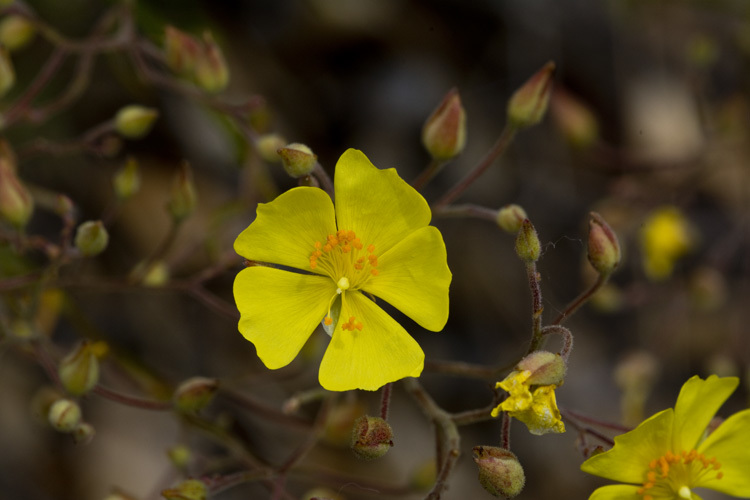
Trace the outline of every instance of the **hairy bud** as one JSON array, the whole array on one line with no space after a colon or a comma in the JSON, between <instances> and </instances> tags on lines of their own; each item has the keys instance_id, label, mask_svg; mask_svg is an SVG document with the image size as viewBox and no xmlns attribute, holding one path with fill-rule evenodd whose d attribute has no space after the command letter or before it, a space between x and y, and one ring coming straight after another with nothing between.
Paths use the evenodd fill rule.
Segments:
<instances>
[{"instance_id":1,"label":"hairy bud","mask_svg":"<svg viewBox=\"0 0 750 500\"><path fill-rule=\"evenodd\" d=\"M499 227L508 233L516 235L521 228L523 221L528 218L527 214L521 206L514 204L510 204L501 208L498 212L496 220Z\"/></svg>"},{"instance_id":2,"label":"hairy bud","mask_svg":"<svg viewBox=\"0 0 750 500\"><path fill-rule=\"evenodd\" d=\"M538 260L541 252L541 245L536 231L533 225L528 219L524 219L522 223L521 228L518 233L515 244L516 252L519 258L528 263L535 262Z\"/></svg>"},{"instance_id":3,"label":"hairy bud","mask_svg":"<svg viewBox=\"0 0 750 500\"><path fill-rule=\"evenodd\" d=\"M317 163L317 157L308 146L300 143L291 143L276 151L281 158L282 164L286 172L291 176L295 178L303 177L311 173Z\"/></svg>"},{"instance_id":4,"label":"hairy bud","mask_svg":"<svg viewBox=\"0 0 750 500\"><path fill-rule=\"evenodd\" d=\"M383 418L364 415L356 420L354 426L352 436L352 450L359 459L370 460L383 457L393 445L393 433L389 424Z\"/></svg>"},{"instance_id":5,"label":"hairy bud","mask_svg":"<svg viewBox=\"0 0 750 500\"><path fill-rule=\"evenodd\" d=\"M621 252L619 242L615 233L602 217L597 212L591 212L590 217L588 243L588 258L592 266L601 274L606 276L612 273L619 264L621 257Z\"/></svg>"},{"instance_id":6,"label":"hairy bud","mask_svg":"<svg viewBox=\"0 0 750 500\"><path fill-rule=\"evenodd\" d=\"M526 381L527 385L560 385L564 378L566 370L566 366L565 362L560 355L547 351L534 351L522 359L517 365L516 370L521 371L528 371L532 373Z\"/></svg>"},{"instance_id":7,"label":"hairy bud","mask_svg":"<svg viewBox=\"0 0 750 500\"><path fill-rule=\"evenodd\" d=\"M473 450L475 462L479 469L479 480L483 487L491 494L496 497L511 498L517 496L523 489L525 482L525 473L515 454L503 448L486 446L476 446Z\"/></svg>"},{"instance_id":8,"label":"hairy bud","mask_svg":"<svg viewBox=\"0 0 750 500\"><path fill-rule=\"evenodd\" d=\"M449 91L424 124L422 131L422 142L425 148L435 160L447 160L456 156L464 149L466 141L466 114L461 102L458 92L455 88Z\"/></svg>"}]
</instances>

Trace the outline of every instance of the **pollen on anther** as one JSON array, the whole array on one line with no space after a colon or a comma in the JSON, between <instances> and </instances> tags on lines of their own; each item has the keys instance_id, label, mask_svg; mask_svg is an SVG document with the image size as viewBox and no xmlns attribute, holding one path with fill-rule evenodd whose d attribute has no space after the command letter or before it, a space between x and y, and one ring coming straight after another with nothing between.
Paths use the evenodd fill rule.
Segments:
<instances>
[{"instance_id":1,"label":"pollen on anther","mask_svg":"<svg viewBox=\"0 0 750 500\"><path fill-rule=\"evenodd\" d=\"M316 249L320 249L321 247L321 243L320 241L316 241L314 244L314 246Z\"/></svg>"},{"instance_id":2,"label":"pollen on anther","mask_svg":"<svg viewBox=\"0 0 750 500\"><path fill-rule=\"evenodd\" d=\"M330 316L326 316L324 319L324 324L328 326L330 326L331 325L333 320L332 319Z\"/></svg>"},{"instance_id":3,"label":"pollen on anther","mask_svg":"<svg viewBox=\"0 0 750 500\"><path fill-rule=\"evenodd\" d=\"M379 275L379 271L376 269L372 269L370 272L372 276L377 276Z\"/></svg>"},{"instance_id":4,"label":"pollen on anther","mask_svg":"<svg viewBox=\"0 0 750 500\"><path fill-rule=\"evenodd\" d=\"M369 253L373 253L375 249L374 245L373 244L369 244L371 245L368 245L367 250Z\"/></svg>"}]
</instances>

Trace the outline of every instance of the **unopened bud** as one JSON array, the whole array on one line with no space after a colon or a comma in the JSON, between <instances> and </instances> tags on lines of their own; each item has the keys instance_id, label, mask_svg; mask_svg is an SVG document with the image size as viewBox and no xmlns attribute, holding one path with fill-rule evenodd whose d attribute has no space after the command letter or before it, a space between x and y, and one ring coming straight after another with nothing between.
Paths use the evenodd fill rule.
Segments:
<instances>
[{"instance_id":1,"label":"unopened bud","mask_svg":"<svg viewBox=\"0 0 750 500\"><path fill-rule=\"evenodd\" d=\"M393 445L393 433L389 424L383 418L364 415L355 422L352 435L352 450L359 459L370 460L383 457Z\"/></svg>"},{"instance_id":2,"label":"unopened bud","mask_svg":"<svg viewBox=\"0 0 750 500\"><path fill-rule=\"evenodd\" d=\"M67 391L71 394L77 396L84 394L90 390L98 383L99 377L99 359L106 354L108 347L105 342L89 342L85 341L61 361L58 371L61 382Z\"/></svg>"},{"instance_id":3,"label":"unopened bud","mask_svg":"<svg viewBox=\"0 0 750 500\"><path fill-rule=\"evenodd\" d=\"M560 385L564 378L566 370L566 366L565 362L560 355L547 351L534 351L522 359L517 365L516 370L521 371L528 371L532 373L526 381L527 385Z\"/></svg>"},{"instance_id":4,"label":"unopened bud","mask_svg":"<svg viewBox=\"0 0 750 500\"><path fill-rule=\"evenodd\" d=\"M183 75L187 75L193 72L196 64L196 61L201 50L199 42L193 37L171 26L166 26L165 31L164 49L167 65L176 73Z\"/></svg>"},{"instance_id":5,"label":"unopened bud","mask_svg":"<svg viewBox=\"0 0 750 500\"><path fill-rule=\"evenodd\" d=\"M595 212L591 212L590 217L588 243L588 258L592 266L601 274L606 276L612 273L619 264L621 257L621 252L619 242L615 233L602 217L602 216Z\"/></svg>"},{"instance_id":6,"label":"unopened bud","mask_svg":"<svg viewBox=\"0 0 750 500\"><path fill-rule=\"evenodd\" d=\"M48 419L51 426L57 431L65 433L72 433L78 426L81 422L81 410L77 403L71 400L65 399L61 399L52 404L49 410Z\"/></svg>"},{"instance_id":7,"label":"unopened bud","mask_svg":"<svg viewBox=\"0 0 750 500\"><path fill-rule=\"evenodd\" d=\"M53 209L55 213L62 218L73 217L74 211L74 205L72 200L66 195L62 194L58 194L56 197Z\"/></svg>"},{"instance_id":8,"label":"unopened bud","mask_svg":"<svg viewBox=\"0 0 750 500\"><path fill-rule=\"evenodd\" d=\"M505 231L511 234L517 234L521 227L524 220L528 218L527 214L521 206L514 204L510 204L501 208L498 212L496 219L498 226Z\"/></svg>"},{"instance_id":9,"label":"unopened bud","mask_svg":"<svg viewBox=\"0 0 750 500\"><path fill-rule=\"evenodd\" d=\"M284 138L277 134L272 133L260 136L257 142L257 150L260 156L266 161L272 163L277 163L281 161L278 151L288 143Z\"/></svg>"},{"instance_id":10,"label":"unopened bud","mask_svg":"<svg viewBox=\"0 0 750 500\"><path fill-rule=\"evenodd\" d=\"M92 441L96 433L94 428L90 423L82 422L74 429L72 433L74 441L77 444L83 445L87 444Z\"/></svg>"},{"instance_id":11,"label":"unopened bud","mask_svg":"<svg viewBox=\"0 0 750 500\"><path fill-rule=\"evenodd\" d=\"M282 164L286 172L291 176L295 178L303 177L311 173L317 163L317 157L308 146L300 143L291 143L276 151L281 158Z\"/></svg>"},{"instance_id":12,"label":"unopened bud","mask_svg":"<svg viewBox=\"0 0 750 500\"><path fill-rule=\"evenodd\" d=\"M193 377L183 382L176 390L174 396L174 404L177 410L186 413L195 413L207 406L212 400L218 388L218 380L202 377Z\"/></svg>"},{"instance_id":13,"label":"unopened bud","mask_svg":"<svg viewBox=\"0 0 750 500\"><path fill-rule=\"evenodd\" d=\"M424 124L422 131L422 143L426 149L435 160L447 160L456 156L464 149L466 141L466 114L461 102L457 89L453 88L449 91Z\"/></svg>"},{"instance_id":14,"label":"unopened bud","mask_svg":"<svg viewBox=\"0 0 750 500\"><path fill-rule=\"evenodd\" d=\"M550 102L550 110L553 119L563 136L570 145L577 148L585 148L595 143L599 136L599 125L594 113L582 102L567 92L562 90L556 89L552 94Z\"/></svg>"},{"instance_id":15,"label":"unopened bud","mask_svg":"<svg viewBox=\"0 0 750 500\"><path fill-rule=\"evenodd\" d=\"M173 488L164 490L161 493L163 497L169 500L203 500L207 499L208 489L204 482L196 479L190 479L182 482Z\"/></svg>"},{"instance_id":16,"label":"unopened bud","mask_svg":"<svg viewBox=\"0 0 750 500\"><path fill-rule=\"evenodd\" d=\"M210 32L205 32L203 36L203 46L195 63L195 80L198 86L211 93L218 93L225 89L229 81L229 70L222 52Z\"/></svg>"},{"instance_id":17,"label":"unopened bud","mask_svg":"<svg viewBox=\"0 0 750 500\"><path fill-rule=\"evenodd\" d=\"M119 110L115 117L115 128L118 133L124 137L132 139L138 139L148 134L159 114L157 110L138 105L129 105Z\"/></svg>"},{"instance_id":18,"label":"unopened bud","mask_svg":"<svg viewBox=\"0 0 750 500\"><path fill-rule=\"evenodd\" d=\"M131 197L139 191L141 180L137 161L134 157L129 157L124 165L115 174L113 178L113 184L114 190L118 198L123 201Z\"/></svg>"},{"instance_id":19,"label":"unopened bud","mask_svg":"<svg viewBox=\"0 0 750 500\"><path fill-rule=\"evenodd\" d=\"M15 70L8 51L4 47L0 46L0 97L3 96L11 89L15 82Z\"/></svg>"},{"instance_id":20,"label":"unopened bud","mask_svg":"<svg viewBox=\"0 0 750 500\"><path fill-rule=\"evenodd\" d=\"M473 450L475 462L479 469L479 480L482 486L491 494L496 497L511 498L517 496L523 489L525 482L525 473L515 454L503 448L486 446L476 446Z\"/></svg>"},{"instance_id":21,"label":"unopened bud","mask_svg":"<svg viewBox=\"0 0 750 500\"><path fill-rule=\"evenodd\" d=\"M540 122L546 113L552 87L552 79L555 69L555 64L550 61L521 86L510 98L507 109L509 123L512 127L519 128L529 127Z\"/></svg>"},{"instance_id":22,"label":"unopened bud","mask_svg":"<svg viewBox=\"0 0 750 500\"><path fill-rule=\"evenodd\" d=\"M193 180L192 170L187 162L183 162L179 171L175 178L167 208L174 219L179 222L183 220L193 212L197 203L197 194Z\"/></svg>"},{"instance_id":23,"label":"unopened bud","mask_svg":"<svg viewBox=\"0 0 750 500\"><path fill-rule=\"evenodd\" d=\"M75 240L75 245L82 255L89 257L95 256L101 253L107 246L109 239L108 232L101 221L88 221L81 224L77 229Z\"/></svg>"},{"instance_id":24,"label":"unopened bud","mask_svg":"<svg viewBox=\"0 0 750 500\"><path fill-rule=\"evenodd\" d=\"M13 165L7 158L0 158L0 217L14 226L18 228L23 228L28 222L33 212L34 204L33 199L27 189L17 176Z\"/></svg>"},{"instance_id":25,"label":"unopened bud","mask_svg":"<svg viewBox=\"0 0 750 500\"><path fill-rule=\"evenodd\" d=\"M25 18L17 15L10 15L0 21L0 42L8 51L13 52L22 48L34 37L35 33L34 25Z\"/></svg>"},{"instance_id":26,"label":"unopened bud","mask_svg":"<svg viewBox=\"0 0 750 500\"><path fill-rule=\"evenodd\" d=\"M185 469L190 461L192 456L190 449L184 445L176 445L168 450L167 453L170 460L177 468L181 469Z\"/></svg>"},{"instance_id":27,"label":"unopened bud","mask_svg":"<svg viewBox=\"0 0 750 500\"><path fill-rule=\"evenodd\" d=\"M541 252L541 245L536 231L533 225L528 219L524 219L520 229L516 238L515 247L517 255L524 261L528 263L535 262L538 260Z\"/></svg>"}]
</instances>

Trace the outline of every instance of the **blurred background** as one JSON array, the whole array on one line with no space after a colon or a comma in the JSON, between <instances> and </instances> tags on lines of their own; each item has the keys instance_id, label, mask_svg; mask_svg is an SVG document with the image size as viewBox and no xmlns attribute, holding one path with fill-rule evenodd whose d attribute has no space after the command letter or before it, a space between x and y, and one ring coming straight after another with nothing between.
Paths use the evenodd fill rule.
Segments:
<instances>
[{"instance_id":1,"label":"blurred background","mask_svg":"<svg viewBox=\"0 0 750 500\"><path fill-rule=\"evenodd\" d=\"M742 385L721 413L725 415L747 406L750 344L747 336L749 288L750 160L750 5L742 1L534 1L468 0L163 1L133 3L137 30L161 48L166 24L197 36L209 29L225 55L232 77L220 100L239 106L247 104L254 131L308 144L330 175L340 154L350 147L360 149L380 168L394 167L411 182L431 160L419 141L424 122L450 88L457 88L467 115L467 148L421 191L433 203L480 161L504 128L509 95L549 60L557 65L550 108L542 123L521 132L504 156L457 201L496 209L513 202L523 206L543 241L540 275L547 323L596 278L585 258L589 211L598 211L619 234L624 260L608 286L566 323L576 338L565 383L557 392L559 406L627 426L673 404L682 383L694 374L739 375ZM105 340L111 351L102 361L102 382L126 393L166 399L181 381L197 375L219 379L222 386L278 410L291 395L317 386L317 367L328 338L320 329L292 366L271 373L236 329L231 288L242 261L231 253L233 238L253 220L256 205L297 184L278 164L264 161L230 121L200 100L141 80L123 49L97 53L82 97L40 123L25 119L4 129L3 136L18 155L18 176L29 185L38 205L26 233L55 240L61 221L37 200L55 192L71 197L79 221L101 219L108 214L109 246L102 255L60 268L48 331L53 357L63 357L81 339ZM50 378L10 330L23 289L3 289L3 338L0 355L0 499L103 499L116 488L136 499L152 499L182 476L166 453L180 443L194 451L186 475L198 476L235 470L225 451L169 412L130 408L90 394L79 401L97 436L84 447L42 425L36 405ZM524 266L514 253L514 239L488 220L437 218L432 222L444 233L452 275L450 320L443 333L428 332L393 312L425 350L427 360L456 360L490 366L515 363L528 347L531 305ZM358 462L332 439L314 448L301 466L346 472L363 479L342 484L309 474L286 480L294 499L316 486L328 486L344 498L421 498L425 494L397 492L434 453L433 431L417 406L396 383L391 413L396 446L379 462ZM579 472L582 454L574 428L561 435L532 436L516 421L510 441L526 472L527 486L519 498L585 498L604 481ZM213 307L179 286L120 286L134 267L155 252L171 226L166 206L174 176L184 159L191 165L199 195L196 211L182 226L164 261L166 272L179 283L209 267L221 269L204 286L221 306ZM219 398L206 413L239 433L258 456L277 464L305 439L305 432ZM120 141L95 152L49 146L71 143L133 102L160 110L154 129L144 139ZM494 381L444 375L427 369L420 380L437 403L452 413L491 404ZM499 445L499 420L462 427L462 454L443 499L490 498L478 483L470 449L478 445ZM38 17L71 39L83 39L115 1L28 2ZM17 83L1 101L5 110L24 93L54 51L50 41L39 35L12 55ZM112 177L130 155L138 160L142 177L140 193L113 212ZM1 279L45 268L48 259L40 251L17 256L3 240ZM64 90L77 71L74 58L65 63L37 102L43 103ZM216 495L216 499L270 498L268 487L249 482ZM378 393L355 396L370 414L378 413ZM295 414L310 422L320 404L313 401ZM648 263L665 239L669 262Z\"/></svg>"}]
</instances>

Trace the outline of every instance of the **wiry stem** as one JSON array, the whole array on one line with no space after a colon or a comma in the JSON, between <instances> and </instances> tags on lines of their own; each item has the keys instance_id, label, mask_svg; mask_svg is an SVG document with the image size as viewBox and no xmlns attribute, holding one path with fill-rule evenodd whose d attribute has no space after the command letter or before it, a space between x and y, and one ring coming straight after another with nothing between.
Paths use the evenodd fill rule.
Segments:
<instances>
[{"instance_id":1,"label":"wiry stem","mask_svg":"<svg viewBox=\"0 0 750 500\"><path fill-rule=\"evenodd\" d=\"M588 289L583 292L569 304L565 308L552 323L554 325L559 325L586 303L608 280L609 276L608 275L600 274L594 284Z\"/></svg>"}]
</instances>

